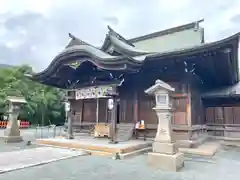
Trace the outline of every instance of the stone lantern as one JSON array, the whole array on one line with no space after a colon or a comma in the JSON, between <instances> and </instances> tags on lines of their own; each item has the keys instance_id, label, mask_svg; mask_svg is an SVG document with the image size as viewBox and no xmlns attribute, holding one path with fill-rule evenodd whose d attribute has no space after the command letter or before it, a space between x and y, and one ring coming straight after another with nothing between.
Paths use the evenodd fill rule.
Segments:
<instances>
[{"instance_id":1,"label":"stone lantern","mask_svg":"<svg viewBox=\"0 0 240 180\"><path fill-rule=\"evenodd\" d=\"M175 91L170 85L160 80L156 80L155 84L146 90L145 89L145 93L155 96L156 106L153 108L156 112L158 119L158 124L157 133L153 145L153 152L149 153L148 156L149 165L162 169L176 171L181 168L184 164L184 157L182 153L179 153L178 148L176 144L173 140L172 126L171 121L172 123L172 100L171 93Z\"/></svg>"},{"instance_id":2,"label":"stone lantern","mask_svg":"<svg viewBox=\"0 0 240 180\"><path fill-rule=\"evenodd\" d=\"M18 119L17 119L22 109L22 105L26 104L26 102L25 98L21 97L16 97L10 96L7 98L8 106L8 110L9 118L7 127L4 133L4 138L6 143L16 142L20 142L23 141L22 137L21 137L19 128Z\"/></svg>"}]
</instances>

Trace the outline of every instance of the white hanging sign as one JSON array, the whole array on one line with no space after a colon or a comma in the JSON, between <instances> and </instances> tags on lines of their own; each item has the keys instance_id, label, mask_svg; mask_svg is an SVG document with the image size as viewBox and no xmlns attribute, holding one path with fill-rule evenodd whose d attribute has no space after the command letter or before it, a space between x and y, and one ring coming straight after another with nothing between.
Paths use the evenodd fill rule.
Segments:
<instances>
[{"instance_id":1,"label":"white hanging sign","mask_svg":"<svg viewBox=\"0 0 240 180\"><path fill-rule=\"evenodd\" d=\"M109 97L109 94L113 94L116 93L116 88L115 88L111 86L96 86L98 87L94 86L96 87L81 88L83 89L76 90L76 100L81 99L90 99L101 98L105 98Z\"/></svg>"}]
</instances>

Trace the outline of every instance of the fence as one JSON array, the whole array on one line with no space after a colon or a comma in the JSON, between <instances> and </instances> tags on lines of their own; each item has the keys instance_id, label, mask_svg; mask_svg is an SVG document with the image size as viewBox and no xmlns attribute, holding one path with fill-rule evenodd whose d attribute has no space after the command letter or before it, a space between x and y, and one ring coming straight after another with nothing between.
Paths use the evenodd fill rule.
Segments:
<instances>
[{"instance_id":1,"label":"fence","mask_svg":"<svg viewBox=\"0 0 240 180\"><path fill-rule=\"evenodd\" d=\"M38 126L35 128L35 132L34 134L35 138L55 138L57 136L64 136L65 134L64 130L64 126L59 126L51 125L49 126L44 126L42 127Z\"/></svg>"},{"instance_id":2,"label":"fence","mask_svg":"<svg viewBox=\"0 0 240 180\"><path fill-rule=\"evenodd\" d=\"M30 126L30 122L21 120L19 120L19 127L22 129L31 127ZM0 127L1 129L5 129L7 127L8 121L0 121Z\"/></svg>"}]
</instances>

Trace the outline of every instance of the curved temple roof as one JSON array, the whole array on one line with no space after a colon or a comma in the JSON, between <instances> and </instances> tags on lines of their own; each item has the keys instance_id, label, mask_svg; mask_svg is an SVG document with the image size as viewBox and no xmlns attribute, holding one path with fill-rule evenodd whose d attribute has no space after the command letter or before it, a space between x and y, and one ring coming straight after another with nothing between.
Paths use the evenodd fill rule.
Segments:
<instances>
[{"instance_id":1,"label":"curved temple roof","mask_svg":"<svg viewBox=\"0 0 240 180\"><path fill-rule=\"evenodd\" d=\"M118 39L127 44L130 46L133 46L133 44L131 43L126 39L118 33L115 31L109 26L107 26L108 30L109 30L108 35L107 33L104 41L103 44L100 49L104 51L107 51L111 45L110 35L116 36Z\"/></svg>"},{"instance_id":2,"label":"curved temple roof","mask_svg":"<svg viewBox=\"0 0 240 180\"><path fill-rule=\"evenodd\" d=\"M108 70L126 70L128 71L132 69L140 68L142 64L146 61L156 59L162 59L171 56L180 56L189 54L193 54L197 52L206 51L206 49L216 49L224 45L224 44L228 44L235 40L239 41L239 33L222 40L210 43L207 43L192 47L181 49L176 49L172 51L162 52L161 53L144 51L136 48L127 40L112 29L113 28L108 27L109 31L101 48L98 48L86 42L79 39L70 33L69 35L71 39L69 43L64 50L57 55L46 69L43 71L34 75L33 74L33 79L41 79L48 76L59 69L60 66L64 65L68 65L74 61L78 61L80 66L82 62L88 61L97 66L98 68ZM112 49L120 54L119 56L115 56L110 54L109 49Z\"/></svg>"}]
</instances>

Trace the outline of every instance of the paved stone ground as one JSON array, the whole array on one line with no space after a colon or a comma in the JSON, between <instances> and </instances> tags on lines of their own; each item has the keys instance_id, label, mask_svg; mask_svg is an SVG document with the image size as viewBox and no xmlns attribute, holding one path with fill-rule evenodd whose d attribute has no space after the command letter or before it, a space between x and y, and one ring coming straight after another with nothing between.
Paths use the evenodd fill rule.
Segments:
<instances>
[{"instance_id":1,"label":"paved stone ground","mask_svg":"<svg viewBox=\"0 0 240 180\"><path fill-rule=\"evenodd\" d=\"M30 141L35 142L36 139L39 138L44 138L53 137L53 135L54 133L52 128L44 127L45 128L37 129L36 128L30 129L21 129L21 134L23 138L24 141L19 143L11 143L5 144L3 139L1 138L2 136L3 138L5 129L0 129L0 152L16 151L17 150L27 149L41 147L33 144L29 146L26 145L26 142L30 140ZM63 128L59 127L57 127L56 130L55 135L58 136L62 134L63 132Z\"/></svg>"},{"instance_id":2,"label":"paved stone ground","mask_svg":"<svg viewBox=\"0 0 240 180\"><path fill-rule=\"evenodd\" d=\"M40 147L40 146L32 144L33 145L28 146L25 141L18 143L10 143L6 144L5 145L4 140L0 139L0 152L3 152L16 151L24 149L29 149L33 148Z\"/></svg>"},{"instance_id":3,"label":"paved stone ground","mask_svg":"<svg viewBox=\"0 0 240 180\"><path fill-rule=\"evenodd\" d=\"M0 155L0 171L1 173L24 168L52 162L62 159L66 159L72 157L76 157L81 155L85 155L88 154L82 151L74 151L66 149L62 149L49 147L37 147L39 148L30 149L26 149L18 151L8 152L2 152Z\"/></svg>"},{"instance_id":4,"label":"paved stone ground","mask_svg":"<svg viewBox=\"0 0 240 180\"><path fill-rule=\"evenodd\" d=\"M177 173L158 170L147 167L147 156L145 155L135 157L125 160L114 160L105 157L85 156L78 157L71 159L63 160L40 166L33 167L2 174L0 175L0 179L13 180L17 179L21 180L78 180L82 179L89 180L104 180L108 179L121 180L216 180L214 179L223 180L239 180L240 160L240 148L233 148L229 149L223 149L212 158L206 158L195 156L186 156L185 166L181 171Z\"/></svg>"}]
</instances>

